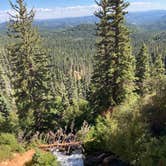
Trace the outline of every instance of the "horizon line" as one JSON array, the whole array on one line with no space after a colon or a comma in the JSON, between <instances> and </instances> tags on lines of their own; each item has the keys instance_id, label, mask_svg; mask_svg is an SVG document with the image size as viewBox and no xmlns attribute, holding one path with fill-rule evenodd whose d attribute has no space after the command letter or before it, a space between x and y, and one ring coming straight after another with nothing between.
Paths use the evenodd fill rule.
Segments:
<instances>
[{"instance_id":1,"label":"horizon line","mask_svg":"<svg viewBox=\"0 0 166 166\"><path fill-rule=\"evenodd\" d=\"M42 21L47 20L56 20L67 19L71 19L69 18L73 19L76 18L91 17L93 16L96 17L94 14L86 14L88 15L74 16L70 16L58 17L52 18L54 17L50 18L35 18L34 16L34 21L41 21L44 20ZM142 13L146 12L161 11L166 11L166 9L148 9L150 10L136 11L128 11L128 13L126 14L133 13ZM1 21L0 19L0 24L2 24L8 22L8 20L3 20ZM6 13L10 10L0 10L0 13L4 11L6 11ZM38 8L36 11L41 9L42 8Z\"/></svg>"}]
</instances>

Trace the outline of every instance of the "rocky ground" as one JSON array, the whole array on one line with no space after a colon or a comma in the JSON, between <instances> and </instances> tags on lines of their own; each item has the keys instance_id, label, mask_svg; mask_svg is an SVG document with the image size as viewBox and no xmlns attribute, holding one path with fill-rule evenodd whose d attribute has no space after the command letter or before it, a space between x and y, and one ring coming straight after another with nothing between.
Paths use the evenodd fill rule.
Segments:
<instances>
[{"instance_id":1,"label":"rocky ground","mask_svg":"<svg viewBox=\"0 0 166 166\"><path fill-rule=\"evenodd\" d=\"M129 165L125 163L118 159L115 155L106 153L97 153L90 155L86 156L85 165L86 166L93 166L91 165L96 166L129 166Z\"/></svg>"}]
</instances>

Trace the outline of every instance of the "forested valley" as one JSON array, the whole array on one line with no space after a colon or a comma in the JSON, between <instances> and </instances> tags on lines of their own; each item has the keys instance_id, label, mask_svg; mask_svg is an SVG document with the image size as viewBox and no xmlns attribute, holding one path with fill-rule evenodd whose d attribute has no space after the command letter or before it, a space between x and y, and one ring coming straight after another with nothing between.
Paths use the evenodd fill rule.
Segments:
<instances>
[{"instance_id":1,"label":"forested valley","mask_svg":"<svg viewBox=\"0 0 166 166\"><path fill-rule=\"evenodd\" d=\"M84 165L91 166L166 166L166 46L166 11L144 12L135 14L126 12L129 5L125 0L101 0L96 2L99 8L93 16L78 18L45 20L41 21L35 20L35 10L29 10L25 0L17 0L16 3L10 3L11 7L15 12L11 14L9 22L0 24L0 136L0 166L3 161L13 158L14 153L23 153L31 149L35 149L35 153L31 161L26 164L28 166L60 166L61 164L56 157L49 152L45 152L38 147L44 145L52 144L56 141L60 143L67 142L81 142L85 158ZM150 16L146 18L149 13Z\"/></svg>"}]
</instances>

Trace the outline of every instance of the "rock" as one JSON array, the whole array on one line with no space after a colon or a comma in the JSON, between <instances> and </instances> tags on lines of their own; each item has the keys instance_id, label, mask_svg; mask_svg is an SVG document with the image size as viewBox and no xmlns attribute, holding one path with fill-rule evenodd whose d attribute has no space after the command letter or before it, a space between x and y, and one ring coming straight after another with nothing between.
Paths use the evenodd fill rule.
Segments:
<instances>
[{"instance_id":1,"label":"rock","mask_svg":"<svg viewBox=\"0 0 166 166\"><path fill-rule=\"evenodd\" d=\"M117 158L114 157L116 156L110 155L112 156L109 156L105 158L104 158L103 162L103 166L108 166L111 161Z\"/></svg>"},{"instance_id":2,"label":"rock","mask_svg":"<svg viewBox=\"0 0 166 166\"><path fill-rule=\"evenodd\" d=\"M107 156L105 155L107 154L104 153L100 154L97 158L98 160L102 160Z\"/></svg>"},{"instance_id":3,"label":"rock","mask_svg":"<svg viewBox=\"0 0 166 166\"><path fill-rule=\"evenodd\" d=\"M128 165L120 160L119 160L114 156L110 156L106 158L103 160L102 166L128 166Z\"/></svg>"},{"instance_id":4,"label":"rock","mask_svg":"<svg viewBox=\"0 0 166 166\"><path fill-rule=\"evenodd\" d=\"M86 157L85 161L85 165L88 166L102 166L102 163L104 159L109 155L105 153L97 153Z\"/></svg>"},{"instance_id":5,"label":"rock","mask_svg":"<svg viewBox=\"0 0 166 166\"><path fill-rule=\"evenodd\" d=\"M88 156L86 156L85 161L85 166L130 166L128 165L117 158L114 154L108 153L96 153Z\"/></svg>"},{"instance_id":6,"label":"rock","mask_svg":"<svg viewBox=\"0 0 166 166\"><path fill-rule=\"evenodd\" d=\"M98 159L97 157L92 156L87 158L86 157L85 164L87 166L96 166L100 163L102 163L102 159Z\"/></svg>"}]
</instances>

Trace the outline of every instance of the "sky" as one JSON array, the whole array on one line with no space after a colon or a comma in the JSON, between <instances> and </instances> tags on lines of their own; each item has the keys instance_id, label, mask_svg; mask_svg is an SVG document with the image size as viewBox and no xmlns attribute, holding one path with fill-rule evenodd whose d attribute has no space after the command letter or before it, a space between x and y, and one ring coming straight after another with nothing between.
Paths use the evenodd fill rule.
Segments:
<instances>
[{"instance_id":1,"label":"sky","mask_svg":"<svg viewBox=\"0 0 166 166\"><path fill-rule=\"evenodd\" d=\"M97 8L97 6L94 1L95 0L25 0L27 4L28 8L35 8L36 12L36 19L42 19L55 18L74 17L92 15ZM130 6L128 9L129 12L140 11L156 10L160 9L162 10L166 10L166 0L127 0L130 2ZM11 8L9 4L8 0L1 0L0 5L0 22L7 21L8 17L8 12L11 12ZM15 0L10 1L15 2Z\"/></svg>"}]
</instances>

